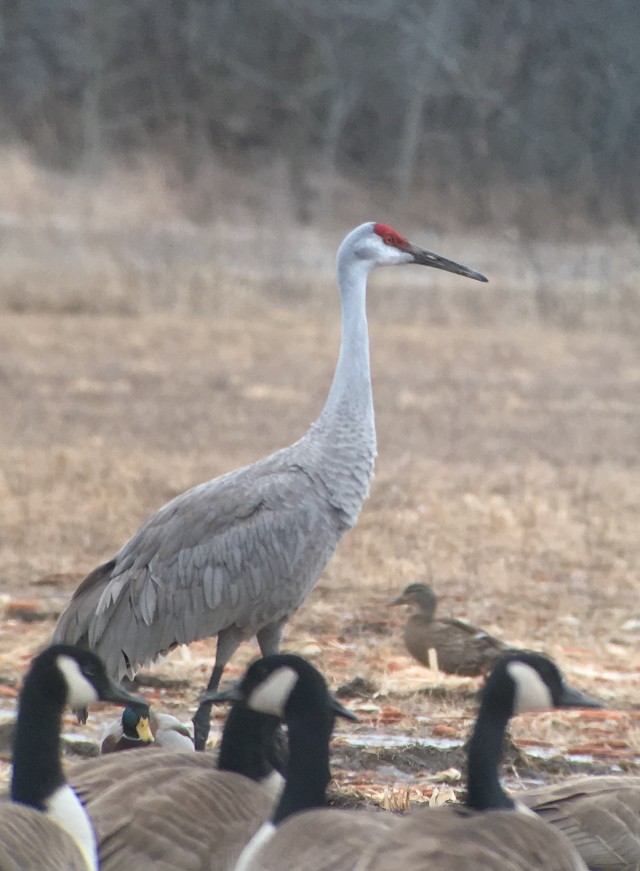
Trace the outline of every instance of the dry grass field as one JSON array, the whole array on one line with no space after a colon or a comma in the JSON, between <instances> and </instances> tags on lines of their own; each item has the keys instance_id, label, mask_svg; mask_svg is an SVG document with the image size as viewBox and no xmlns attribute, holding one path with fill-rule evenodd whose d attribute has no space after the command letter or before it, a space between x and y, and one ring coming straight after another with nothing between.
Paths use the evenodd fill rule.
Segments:
<instances>
[{"instance_id":1,"label":"dry grass field","mask_svg":"<svg viewBox=\"0 0 640 871\"><path fill-rule=\"evenodd\" d=\"M286 647L309 655L335 687L361 676L371 689L352 703L362 719L359 725L339 725L336 766L343 788L402 804L411 783L413 800L432 794L434 772L459 763L458 755L419 753L420 739L463 739L473 716L475 681L440 676L412 664L400 641L403 614L388 609L388 601L412 580L428 579L441 595L441 612L469 619L519 645L545 650L557 658L572 682L600 697L611 710L603 714L545 714L518 719L512 734L520 748L536 745L550 758L545 776L583 760L601 769L634 768L640 756L640 352L631 329L598 329L596 315L582 329L541 326L533 320L483 316L504 302L499 278L475 293L483 295L476 309L448 309L462 278L426 276L422 270L396 270L371 282L371 339L379 455L374 486L355 530L347 536L322 579L286 632ZM110 285L88 268L90 248L51 242L51 229L39 233L52 252L51 275L19 279L17 238L37 238L31 224L8 228L2 254L13 279L0 281L0 586L4 616L0 624L0 693L10 714L20 674L33 652L49 638L58 612L86 572L113 553L151 512L183 489L255 459L297 438L318 414L330 383L339 339L339 304L329 271L313 282L313 262L301 280L299 294L277 292L278 269L261 283L258 265L220 275L210 263L196 301L138 305L133 287L131 307L105 304ZM172 654L153 669L170 683L148 694L164 708L188 718L210 667L215 643L202 642ZM479 261L449 242L442 252L490 273L490 252ZM228 672L236 676L258 649L246 644ZM85 734L96 739L108 712L94 715ZM42 621L21 620L24 609L45 611ZM72 293L60 276L64 257ZM543 763L528 756L527 771ZM285 268L285 286L296 285ZM127 284L119 272L118 295Z\"/></svg>"}]
</instances>

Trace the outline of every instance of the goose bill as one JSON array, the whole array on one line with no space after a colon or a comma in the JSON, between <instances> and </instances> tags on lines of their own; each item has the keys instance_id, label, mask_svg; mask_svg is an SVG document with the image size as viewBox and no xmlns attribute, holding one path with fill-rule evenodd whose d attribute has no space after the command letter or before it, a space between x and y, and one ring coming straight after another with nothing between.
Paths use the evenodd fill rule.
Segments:
<instances>
[{"instance_id":1,"label":"goose bill","mask_svg":"<svg viewBox=\"0 0 640 871\"><path fill-rule=\"evenodd\" d=\"M143 697L127 692L125 689L110 681L106 688L102 689L100 693L100 700L128 706L139 712L144 716L149 716L149 704Z\"/></svg>"},{"instance_id":2,"label":"goose bill","mask_svg":"<svg viewBox=\"0 0 640 871\"><path fill-rule=\"evenodd\" d=\"M339 702L337 698L331 693L329 693L330 704L333 712L338 716L358 723L358 717L351 711Z\"/></svg>"},{"instance_id":3,"label":"goose bill","mask_svg":"<svg viewBox=\"0 0 640 871\"><path fill-rule=\"evenodd\" d=\"M558 707L576 707L601 709L604 706L592 697L564 683L561 698Z\"/></svg>"},{"instance_id":4,"label":"goose bill","mask_svg":"<svg viewBox=\"0 0 640 871\"><path fill-rule=\"evenodd\" d=\"M223 690L206 691L200 695L198 700L199 704L210 703L243 701L243 697L239 684L234 684ZM333 713L345 719L357 722L358 720L357 716L347 708L331 693L329 693L329 705Z\"/></svg>"},{"instance_id":5,"label":"goose bill","mask_svg":"<svg viewBox=\"0 0 640 871\"><path fill-rule=\"evenodd\" d=\"M198 698L198 704L225 702L234 702L241 701L245 698L241 692L239 683L235 683L223 690L205 690Z\"/></svg>"}]
</instances>

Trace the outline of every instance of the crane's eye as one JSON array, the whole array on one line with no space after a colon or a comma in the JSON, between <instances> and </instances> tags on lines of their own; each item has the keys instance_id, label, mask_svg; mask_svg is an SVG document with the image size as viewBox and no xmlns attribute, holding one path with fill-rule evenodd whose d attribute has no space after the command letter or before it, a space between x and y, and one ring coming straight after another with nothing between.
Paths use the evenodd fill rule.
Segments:
<instances>
[{"instance_id":1,"label":"crane's eye","mask_svg":"<svg viewBox=\"0 0 640 871\"><path fill-rule=\"evenodd\" d=\"M390 245L394 245L395 243L394 237L391 235L387 235L384 240L386 244Z\"/></svg>"}]
</instances>

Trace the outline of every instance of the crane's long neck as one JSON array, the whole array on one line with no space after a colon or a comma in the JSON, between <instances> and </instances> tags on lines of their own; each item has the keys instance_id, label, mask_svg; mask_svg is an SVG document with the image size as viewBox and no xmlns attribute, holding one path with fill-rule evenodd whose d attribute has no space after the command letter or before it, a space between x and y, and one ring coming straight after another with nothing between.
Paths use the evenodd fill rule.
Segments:
<instances>
[{"instance_id":1,"label":"crane's long neck","mask_svg":"<svg viewBox=\"0 0 640 871\"><path fill-rule=\"evenodd\" d=\"M338 280L340 288L342 311L342 330L339 356L332 384L322 413L310 432L323 443L325 458L322 474L325 483L339 507L343 509L350 525L354 524L362 503L368 492L376 453L376 438L371 380L368 331L366 312L366 290L368 267L363 263L343 255L338 261Z\"/></svg>"},{"instance_id":2,"label":"crane's long neck","mask_svg":"<svg viewBox=\"0 0 640 871\"><path fill-rule=\"evenodd\" d=\"M373 405L371 383L368 329L366 313L366 288L368 271L364 264L338 261L338 281L340 289L342 312L342 332L339 356L332 385L320 420L329 419L334 426L337 418L343 415L359 418L363 415L373 420Z\"/></svg>"}]
</instances>

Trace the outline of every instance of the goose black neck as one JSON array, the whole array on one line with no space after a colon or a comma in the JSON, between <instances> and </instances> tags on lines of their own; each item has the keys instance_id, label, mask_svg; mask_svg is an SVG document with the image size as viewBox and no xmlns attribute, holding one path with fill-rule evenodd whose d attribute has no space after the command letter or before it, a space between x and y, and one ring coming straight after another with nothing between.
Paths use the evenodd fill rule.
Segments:
<instances>
[{"instance_id":1,"label":"goose black neck","mask_svg":"<svg viewBox=\"0 0 640 871\"><path fill-rule=\"evenodd\" d=\"M330 780L329 757L329 745L332 729L332 716L325 711L323 716L301 716L287 719L289 746L289 760L284 790L273 817L274 824L278 824L292 814L308 809L326 806L326 789Z\"/></svg>"},{"instance_id":2,"label":"goose black neck","mask_svg":"<svg viewBox=\"0 0 640 871\"><path fill-rule=\"evenodd\" d=\"M278 753L278 744L281 733L280 719L276 717L257 712L240 705L234 705L227 716L221 742L218 761L218 769L238 773L257 781L265 778L271 774L274 768L272 762Z\"/></svg>"},{"instance_id":3,"label":"goose black neck","mask_svg":"<svg viewBox=\"0 0 640 871\"><path fill-rule=\"evenodd\" d=\"M44 811L46 801L65 781L60 758L61 723L64 706L64 688L60 685L60 694L56 693L54 684L62 681L57 674L32 672L27 676L20 698L13 749L13 770L11 788L11 799Z\"/></svg>"},{"instance_id":4,"label":"goose black neck","mask_svg":"<svg viewBox=\"0 0 640 871\"><path fill-rule=\"evenodd\" d=\"M502 749L511 712L510 707L490 705L485 697L482 703L468 747L467 794L466 803L468 807L477 810L504 809L512 809L516 806L501 786L500 779L500 767L502 760Z\"/></svg>"}]
</instances>

